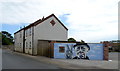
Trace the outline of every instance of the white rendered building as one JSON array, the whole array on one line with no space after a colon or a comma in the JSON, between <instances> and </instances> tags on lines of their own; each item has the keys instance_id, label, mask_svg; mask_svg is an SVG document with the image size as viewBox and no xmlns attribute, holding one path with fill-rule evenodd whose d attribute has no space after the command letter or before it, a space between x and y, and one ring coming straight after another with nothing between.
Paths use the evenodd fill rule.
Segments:
<instances>
[{"instance_id":1,"label":"white rendered building","mask_svg":"<svg viewBox=\"0 0 120 71\"><path fill-rule=\"evenodd\" d=\"M52 40L63 41L67 41L68 31L68 30L57 17L53 14L51 14L51 15L45 18L40 19L33 23L25 27L14 33L15 45L15 46L14 50L20 52L26 53L28 54L37 55L37 48L38 40Z\"/></svg>"}]
</instances>

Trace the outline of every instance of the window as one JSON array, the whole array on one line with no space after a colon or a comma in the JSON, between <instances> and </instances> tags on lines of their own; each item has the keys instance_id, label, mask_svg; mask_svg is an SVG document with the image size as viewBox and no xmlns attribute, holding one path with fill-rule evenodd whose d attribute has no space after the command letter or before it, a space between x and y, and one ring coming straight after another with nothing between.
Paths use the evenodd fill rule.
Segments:
<instances>
[{"instance_id":1,"label":"window","mask_svg":"<svg viewBox=\"0 0 120 71\"><path fill-rule=\"evenodd\" d=\"M65 51L65 47L61 46L59 46L59 51L60 53L64 53Z\"/></svg>"},{"instance_id":2,"label":"window","mask_svg":"<svg viewBox=\"0 0 120 71\"><path fill-rule=\"evenodd\" d=\"M20 44L20 49L21 47L21 42Z\"/></svg>"},{"instance_id":3,"label":"window","mask_svg":"<svg viewBox=\"0 0 120 71\"><path fill-rule=\"evenodd\" d=\"M31 41L30 43L30 49L31 47Z\"/></svg>"},{"instance_id":4,"label":"window","mask_svg":"<svg viewBox=\"0 0 120 71\"><path fill-rule=\"evenodd\" d=\"M30 27L29 31L30 37L31 35L31 29Z\"/></svg>"}]
</instances>

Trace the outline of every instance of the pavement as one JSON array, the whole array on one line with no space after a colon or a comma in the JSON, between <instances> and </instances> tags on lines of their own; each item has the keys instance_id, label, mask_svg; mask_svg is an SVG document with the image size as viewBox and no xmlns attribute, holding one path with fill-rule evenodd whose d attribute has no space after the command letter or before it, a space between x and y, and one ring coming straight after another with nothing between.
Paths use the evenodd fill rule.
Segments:
<instances>
[{"instance_id":1,"label":"pavement","mask_svg":"<svg viewBox=\"0 0 120 71\"><path fill-rule=\"evenodd\" d=\"M51 65L57 66L58 68L67 69L118 69L119 68L118 65L118 53L109 53L110 56L108 57L110 58L109 61L99 60L84 60L70 59L56 59L40 56L33 56L26 54L15 52L11 52L14 54L20 55L31 58L32 59L34 59L41 62Z\"/></svg>"},{"instance_id":2,"label":"pavement","mask_svg":"<svg viewBox=\"0 0 120 71\"><path fill-rule=\"evenodd\" d=\"M86 70L86 68L89 69L118 69L118 61L104 61L90 60L74 60L68 59L70 60L62 59L57 59L58 60L56 61L61 61L67 63L69 63L73 65L73 64L77 66L81 66L85 67ZM55 59L53 59L53 60L57 60ZM85 68L81 68L83 69Z\"/></svg>"},{"instance_id":3,"label":"pavement","mask_svg":"<svg viewBox=\"0 0 120 71\"><path fill-rule=\"evenodd\" d=\"M110 52L109 55L109 60L108 61L102 60L81 60L75 59L77 60L73 59L53 59L51 60L55 60L63 62L69 63L73 65L86 67L87 68L88 66L88 69L119 69L120 67L118 63L120 62L118 59L119 56L117 55L120 55L120 53L114 52ZM83 67L82 69L84 69Z\"/></svg>"},{"instance_id":4,"label":"pavement","mask_svg":"<svg viewBox=\"0 0 120 71\"><path fill-rule=\"evenodd\" d=\"M79 66L83 66L87 68L88 67L90 69L97 69L95 68L102 69L116 69L120 68L119 66L118 68L119 64L118 66L119 59L118 61L118 55L120 55L120 53L114 52L110 52L109 55L109 60L108 61L102 60L81 60L75 59L77 60L73 59L53 59L51 60L55 60L68 63L73 64Z\"/></svg>"}]
</instances>

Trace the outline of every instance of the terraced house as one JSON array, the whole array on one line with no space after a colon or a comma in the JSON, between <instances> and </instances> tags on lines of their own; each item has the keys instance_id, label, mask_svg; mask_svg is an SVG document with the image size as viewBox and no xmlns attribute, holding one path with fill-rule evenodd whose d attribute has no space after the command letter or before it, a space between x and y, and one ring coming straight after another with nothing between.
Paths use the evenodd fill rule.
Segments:
<instances>
[{"instance_id":1,"label":"terraced house","mask_svg":"<svg viewBox=\"0 0 120 71\"><path fill-rule=\"evenodd\" d=\"M28 54L37 55L38 40L50 40L63 41L67 41L68 34L68 30L58 18L53 14L51 14L51 15L45 18L43 16L43 18L38 20L31 24L21 29L14 33L15 45L14 50L20 52L26 53Z\"/></svg>"}]
</instances>

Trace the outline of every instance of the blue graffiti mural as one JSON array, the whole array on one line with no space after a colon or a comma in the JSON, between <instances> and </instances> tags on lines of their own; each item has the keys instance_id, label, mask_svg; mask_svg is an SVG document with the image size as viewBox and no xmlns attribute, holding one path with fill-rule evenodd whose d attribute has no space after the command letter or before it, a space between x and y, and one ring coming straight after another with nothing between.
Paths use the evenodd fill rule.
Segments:
<instances>
[{"instance_id":1,"label":"blue graffiti mural","mask_svg":"<svg viewBox=\"0 0 120 71\"><path fill-rule=\"evenodd\" d=\"M96 60L103 60L103 44L97 43L88 43L90 44L84 43L54 43L54 58L58 58L73 59L81 59Z\"/></svg>"}]
</instances>

